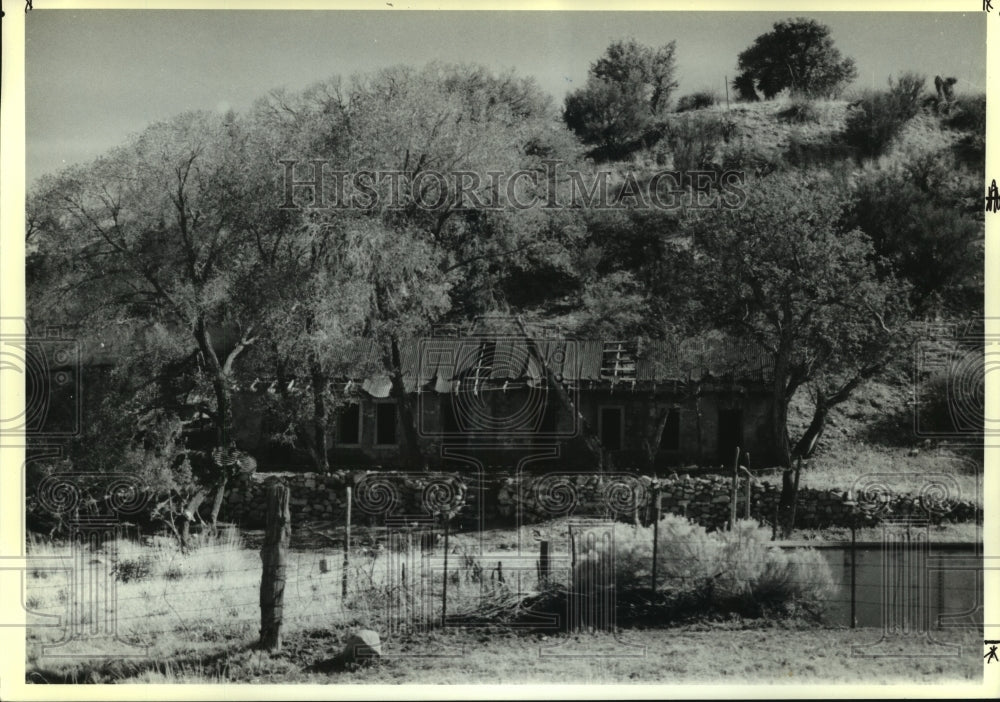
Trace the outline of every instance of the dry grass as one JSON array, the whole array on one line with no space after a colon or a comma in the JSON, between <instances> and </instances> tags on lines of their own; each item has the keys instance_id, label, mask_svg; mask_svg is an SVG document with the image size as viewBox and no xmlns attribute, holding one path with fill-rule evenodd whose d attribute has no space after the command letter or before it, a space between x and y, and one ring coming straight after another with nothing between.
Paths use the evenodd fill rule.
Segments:
<instances>
[{"instance_id":1,"label":"dry grass","mask_svg":"<svg viewBox=\"0 0 1000 702\"><path fill-rule=\"evenodd\" d=\"M40 646L62 637L62 628L29 626L28 680L40 682L356 682L458 683L489 682L696 682L718 679L769 682L787 677L794 681L974 680L982 666L974 656L900 663L851 658L849 644L876 641L878 631L825 629L759 619L650 630L623 630L617 635L535 634L515 628L439 628L442 578L427 577L427 597L421 598L412 577L407 587L387 578L389 559L407 556L387 548L377 551L359 548L352 553L349 597L341 599L342 551L330 548L295 549L290 553L282 653L270 654L255 649L259 618L260 555L234 536L207 540L185 553L167 538L142 545L126 542L85 555L99 571L118 577L116 608L119 636L147 648L131 650L138 658L86 659L110 641L82 639L76 660L41 657ZM514 530L454 535L449 544L449 614L479 609L483 597L516 599L539 591L534 565L538 538L547 538L556 550L566 543L567 519ZM359 625L378 629L390 658L368 670L333 673L325 663L338 651L348 630ZM66 616L70 590L64 574L40 570L29 573L26 595L30 610ZM69 547L32 542L30 553L64 559L69 567ZM942 632L979 656L972 642L980 632ZM641 655L619 658L623 642L645 648ZM415 617L412 605L425 603L424 618ZM499 583L497 563L501 563L505 582Z\"/></svg>"},{"instance_id":2,"label":"dry grass","mask_svg":"<svg viewBox=\"0 0 1000 702\"><path fill-rule=\"evenodd\" d=\"M289 634L283 652L270 654L252 650L246 640L166 661L109 664L94 677L103 681L147 683L273 683L404 684L498 684L553 683L576 684L733 684L914 683L927 684L982 683L981 630L973 629L952 630L929 641L916 637L887 640L882 651L896 657L861 657L852 655L852 646L877 643L881 633L874 629L824 629L750 624L738 621L709 623L672 629L552 636L506 629L483 631L464 629L438 631L385 648L387 657L372 667L333 673L322 670L321 662L338 648L338 632L323 628ZM38 680L62 681L58 675L48 670L36 673Z\"/></svg>"},{"instance_id":3,"label":"dry grass","mask_svg":"<svg viewBox=\"0 0 1000 702\"><path fill-rule=\"evenodd\" d=\"M842 448L821 454L810 460L802 471L800 485L805 488L846 490L859 479L876 475L898 494L919 494L922 487L937 476L944 474L950 477L958 487L957 499L970 500L983 507L982 480L982 467L964 456L942 452L921 452L913 456L905 449L863 446ZM780 484L780 474L776 471L759 471L758 477Z\"/></svg>"},{"instance_id":4,"label":"dry grass","mask_svg":"<svg viewBox=\"0 0 1000 702\"><path fill-rule=\"evenodd\" d=\"M261 563L258 552L245 548L239 538L207 539L184 553L168 538L155 537L148 545L123 540L82 554L97 587L96 595L112 598L118 636L124 641L149 647L149 656L167 659L223 641L241 641L257 634L260 619L259 598ZM420 620L430 623L440 620L443 574L421 559L419 551L408 554L392 553L388 550L352 549L347 598L342 598L343 552L338 548L290 550L285 593L284 632L293 633L323 622L333 627L366 626L382 630L403 630L394 622ZM70 610L75 594L67 571L37 570L28 574L25 598L28 609L38 615L61 615L78 627L94 625L93 616L83 608ZM501 585L456 543L449 555L449 611L474 608L483 594ZM57 643L64 635L63 627L28 626L29 661L38 661L43 645ZM68 545L48 545L36 541L28 547L32 555L60 561L68 570L73 564L73 552ZM400 559L406 559L410 579L406 584L389 578L390 571L398 574ZM96 646L93 639L85 639L77 651L84 655Z\"/></svg>"}]
</instances>

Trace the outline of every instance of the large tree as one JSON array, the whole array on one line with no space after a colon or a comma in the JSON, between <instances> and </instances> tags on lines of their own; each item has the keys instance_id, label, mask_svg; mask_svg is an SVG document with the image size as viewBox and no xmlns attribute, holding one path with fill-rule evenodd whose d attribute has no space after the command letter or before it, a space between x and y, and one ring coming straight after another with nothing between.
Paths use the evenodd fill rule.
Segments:
<instances>
[{"instance_id":1,"label":"large tree","mask_svg":"<svg viewBox=\"0 0 1000 702\"><path fill-rule=\"evenodd\" d=\"M853 59L843 56L834 44L828 27L810 19L799 18L775 23L771 31L757 37L752 45L740 53L738 59L739 74L732 83L743 98L754 99L754 87L769 100L785 89L793 93L817 97L837 96L858 75Z\"/></svg>"},{"instance_id":2,"label":"large tree","mask_svg":"<svg viewBox=\"0 0 1000 702\"><path fill-rule=\"evenodd\" d=\"M618 40L609 45L604 55L591 65L586 85L567 96L564 111L565 123L587 144L594 146L593 155L605 158L621 158L642 145L643 140L668 112L671 95L678 85L675 79L675 41L655 48L642 45L634 40L624 41Z\"/></svg>"},{"instance_id":3,"label":"large tree","mask_svg":"<svg viewBox=\"0 0 1000 702\"><path fill-rule=\"evenodd\" d=\"M748 187L749 200L744 208L698 211L690 225L692 231L694 295L701 307L696 313L703 324L720 328L761 346L773 365L772 396L773 443L780 463L787 466L794 457L808 457L815 449L831 409L848 398L856 388L880 372L906 341L907 289L876 254L868 236L856 229L847 230L842 224L848 201L847 189L829 176L789 173L759 179ZM799 389L811 391L814 402L813 420L793 445L787 429L788 404Z\"/></svg>"},{"instance_id":4,"label":"large tree","mask_svg":"<svg viewBox=\"0 0 1000 702\"><path fill-rule=\"evenodd\" d=\"M215 425L214 439L203 455L227 455L234 443L232 392L236 361L259 338L258 311L253 304L241 304L234 293L252 268L255 237L272 238L280 228L257 229L257 220L249 213L243 176L251 167L244 131L236 116L191 112L156 124L91 163L69 169L45 181L32 195L28 229L35 228L34 256L44 261L44 276L28 282L34 290L32 311L85 328L88 338L112 338L122 367L145 363L146 380L153 379L179 356L190 358L197 370L195 380L205 382L209 402L203 406ZM204 459L203 491L216 490L216 512L228 476L239 467L229 461ZM191 517L204 494L194 498L188 511Z\"/></svg>"},{"instance_id":5,"label":"large tree","mask_svg":"<svg viewBox=\"0 0 1000 702\"><path fill-rule=\"evenodd\" d=\"M488 207L498 185L501 197L509 195L506 179L518 172L544 173L543 159L574 157L574 143L534 81L475 67L432 64L421 70L397 66L345 81L335 78L296 94L274 93L257 105L254 111L268 116L275 130L290 134L285 161L321 160L331 172L362 173L375 196L362 196L348 208L311 208L313 192L296 192L295 204L300 205L305 229L324 236L334 232L335 251L348 255L349 278L365 287L366 312L362 332L377 343L400 413L404 461L413 466L426 465L427 449L418 435L412 402L403 378L405 344L430 331L434 322L462 320L501 305L511 287L510 272L538 269L562 258L566 239L573 236L572 214L543 210L547 185L543 177L522 179L524 201L535 200L531 207L517 207L503 201ZM312 164L300 163L293 173L299 182L313 176Z\"/></svg>"}]
</instances>

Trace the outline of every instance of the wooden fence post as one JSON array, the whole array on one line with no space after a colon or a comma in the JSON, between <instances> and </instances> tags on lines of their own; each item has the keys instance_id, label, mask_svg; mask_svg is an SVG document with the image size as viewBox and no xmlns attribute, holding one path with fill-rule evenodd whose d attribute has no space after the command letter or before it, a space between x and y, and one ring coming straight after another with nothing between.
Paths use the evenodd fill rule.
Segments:
<instances>
[{"instance_id":1,"label":"wooden fence post","mask_svg":"<svg viewBox=\"0 0 1000 702\"><path fill-rule=\"evenodd\" d=\"M651 589L655 592L657 572L658 540L658 534L661 511L659 488L654 493L654 510L652 561Z\"/></svg>"},{"instance_id":2,"label":"wooden fence post","mask_svg":"<svg viewBox=\"0 0 1000 702\"><path fill-rule=\"evenodd\" d=\"M443 565L444 573L442 595L442 607L441 624L443 628L446 624L447 608L448 584L448 560L449 544L450 522L448 514L444 512L443 516L444 522L444 556Z\"/></svg>"},{"instance_id":3,"label":"wooden fence post","mask_svg":"<svg viewBox=\"0 0 1000 702\"><path fill-rule=\"evenodd\" d=\"M797 506L799 483L802 466L802 459L800 455L797 460L794 474L793 497L790 514L787 526L787 531L784 538L790 538L795 522Z\"/></svg>"},{"instance_id":4,"label":"wooden fence post","mask_svg":"<svg viewBox=\"0 0 1000 702\"><path fill-rule=\"evenodd\" d=\"M576 551L575 536L573 532L573 527L571 523L568 527L568 533L570 545L571 561L571 569L575 568L576 562Z\"/></svg>"},{"instance_id":5,"label":"wooden fence post","mask_svg":"<svg viewBox=\"0 0 1000 702\"><path fill-rule=\"evenodd\" d=\"M549 542L543 539L540 543L539 572L538 577L540 585L544 584L548 579L550 571L550 565Z\"/></svg>"},{"instance_id":6,"label":"wooden fence post","mask_svg":"<svg viewBox=\"0 0 1000 702\"><path fill-rule=\"evenodd\" d=\"M851 558L850 591L850 628L856 628L856 526L852 518L851 533Z\"/></svg>"},{"instance_id":7,"label":"wooden fence post","mask_svg":"<svg viewBox=\"0 0 1000 702\"><path fill-rule=\"evenodd\" d=\"M287 562L287 553L290 539L291 525L289 501L290 492L287 486L279 483L269 486L265 536L261 551L263 569L260 590L261 627L259 647L271 651L279 651L281 647L281 628L283 617L283 599L285 586Z\"/></svg>"},{"instance_id":8,"label":"wooden fence post","mask_svg":"<svg viewBox=\"0 0 1000 702\"><path fill-rule=\"evenodd\" d=\"M734 460L732 474L730 510L729 529L731 532L734 528L737 517L738 483L739 477L738 473L739 467L740 448L736 447L735 457Z\"/></svg>"},{"instance_id":9,"label":"wooden fence post","mask_svg":"<svg viewBox=\"0 0 1000 702\"><path fill-rule=\"evenodd\" d=\"M746 495L745 514L745 519L751 519L751 513L752 485L753 476L749 469L750 463L750 453L745 451L746 463L745 471L747 475Z\"/></svg>"},{"instance_id":10,"label":"wooden fence post","mask_svg":"<svg viewBox=\"0 0 1000 702\"><path fill-rule=\"evenodd\" d=\"M346 512L345 527L344 550L342 580L342 598L346 600L348 592L348 573L350 561L351 516L352 508L352 487L346 486Z\"/></svg>"}]
</instances>

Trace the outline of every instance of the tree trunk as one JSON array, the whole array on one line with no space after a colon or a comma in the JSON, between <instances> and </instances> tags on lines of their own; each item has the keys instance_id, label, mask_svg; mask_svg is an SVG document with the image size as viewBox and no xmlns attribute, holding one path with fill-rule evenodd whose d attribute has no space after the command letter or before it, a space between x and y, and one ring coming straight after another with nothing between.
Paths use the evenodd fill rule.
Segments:
<instances>
[{"instance_id":1,"label":"tree trunk","mask_svg":"<svg viewBox=\"0 0 1000 702\"><path fill-rule=\"evenodd\" d=\"M211 343L211 337L204 319L200 318L197 322L194 330L196 339L210 377L216 400L216 419L217 447L227 447L232 439L232 427L233 421L231 396L228 379Z\"/></svg>"},{"instance_id":2,"label":"tree trunk","mask_svg":"<svg viewBox=\"0 0 1000 702\"><path fill-rule=\"evenodd\" d=\"M793 453L795 457L808 458L812 456L825 429L830 407L826 401L821 396L817 401L812 418L809 425L795 446Z\"/></svg>"},{"instance_id":3,"label":"tree trunk","mask_svg":"<svg viewBox=\"0 0 1000 702\"><path fill-rule=\"evenodd\" d=\"M791 457L790 444L787 426L788 401L783 390L776 389L772 396L772 432L775 456L779 466L788 468L791 464Z\"/></svg>"},{"instance_id":4,"label":"tree trunk","mask_svg":"<svg viewBox=\"0 0 1000 702\"><path fill-rule=\"evenodd\" d=\"M647 464L647 471L652 474L655 468L656 457L670 412L670 408L668 407L660 410L649 437L645 441L645 449Z\"/></svg>"},{"instance_id":5,"label":"tree trunk","mask_svg":"<svg viewBox=\"0 0 1000 702\"><path fill-rule=\"evenodd\" d=\"M225 491L228 481L228 476L224 468L221 480L217 485L210 517L210 527L213 535L217 535L217 522L219 513L223 502Z\"/></svg>"},{"instance_id":6,"label":"tree trunk","mask_svg":"<svg viewBox=\"0 0 1000 702\"><path fill-rule=\"evenodd\" d=\"M700 400L697 396L695 400L696 426L697 444L697 450L698 464L702 466L704 462L703 451L703 437L702 414Z\"/></svg>"},{"instance_id":7,"label":"tree trunk","mask_svg":"<svg viewBox=\"0 0 1000 702\"><path fill-rule=\"evenodd\" d=\"M418 434L416 420L416 413L413 407L412 399L406 391L403 375L401 355L397 339L393 337L390 341L390 349L389 366L391 386L391 396L396 399L402 433L402 454L407 465L417 470L429 471L429 465Z\"/></svg>"},{"instance_id":8,"label":"tree trunk","mask_svg":"<svg viewBox=\"0 0 1000 702\"><path fill-rule=\"evenodd\" d=\"M533 338L528 335L527 330L522 321L518 319L518 325L524 337L528 349L545 374L547 386L554 390L561 405L569 413L575 415L580 428L579 439L588 453L593 457L597 470L603 470L604 464L604 454L602 444L597 434L583 415L575 406L569 394L555 376L551 369L542 356Z\"/></svg>"},{"instance_id":9,"label":"tree trunk","mask_svg":"<svg viewBox=\"0 0 1000 702\"><path fill-rule=\"evenodd\" d=\"M181 545L182 549L187 547L190 534L190 525L195 519L197 515L199 507L207 495L205 489L199 489L189 500L185 506L181 517L183 521L180 532Z\"/></svg>"},{"instance_id":10,"label":"tree trunk","mask_svg":"<svg viewBox=\"0 0 1000 702\"><path fill-rule=\"evenodd\" d=\"M327 430L327 408L325 395L328 384L328 380L315 356L311 355L310 361L313 395L313 425L312 450L313 458L317 471L323 474L330 473L328 453Z\"/></svg>"},{"instance_id":11,"label":"tree trunk","mask_svg":"<svg viewBox=\"0 0 1000 702\"><path fill-rule=\"evenodd\" d=\"M784 337L780 342L774 360L772 388L772 405L771 409L773 448L778 465L785 467L791 467L791 458L790 441L787 427L788 405L794 388L790 388L790 373L791 341Z\"/></svg>"},{"instance_id":12,"label":"tree trunk","mask_svg":"<svg viewBox=\"0 0 1000 702\"><path fill-rule=\"evenodd\" d=\"M778 518L781 528L782 538L790 538L794 525L794 520L801 466L801 459L795 469L787 468L782 473L782 488L779 499Z\"/></svg>"},{"instance_id":13,"label":"tree trunk","mask_svg":"<svg viewBox=\"0 0 1000 702\"><path fill-rule=\"evenodd\" d=\"M875 363L861 369L858 373L833 392L829 394L820 391L816 391L816 404L810 424L795 446L794 455L803 458L808 458L813 454L823 433L831 409L849 399L855 390L867 380L879 373L882 368L882 363Z\"/></svg>"}]
</instances>

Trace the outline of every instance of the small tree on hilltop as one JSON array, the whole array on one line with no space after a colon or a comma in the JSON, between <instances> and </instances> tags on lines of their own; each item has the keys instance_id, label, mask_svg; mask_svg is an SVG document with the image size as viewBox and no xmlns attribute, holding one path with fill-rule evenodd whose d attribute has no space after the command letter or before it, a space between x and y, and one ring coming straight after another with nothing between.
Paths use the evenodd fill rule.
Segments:
<instances>
[{"instance_id":1,"label":"small tree on hilltop","mask_svg":"<svg viewBox=\"0 0 1000 702\"><path fill-rule=\"evenodd\" d=\"M853 59L843 57L831 40L829 28L813 20L798 18L775 23L771 31L757 37L752 45L739 54L738 63L739 74L733 82L733 86L744 99L752 99L754 86L769 100L786 88L793 93L814 97L839 95L848 84L857 77L857 71Z\"/></svg>"},{"instance_id":2,"label":"small tree on hilltop","mask_svg":"<svg viewBox=\"0 0 1000 702\"><path fill-rule=\"evenodd\" d=\"M567 126L577 134L585 144L595 147L595 154L608 158L619 158L627 155L640 146L648 131L666 115L672 93L678 85L675 79L675 41L653 49L631 40L613 42L602 56L591 67L586 85L568 96L565 103L564 116Z\"/></svg>"}]
</instances>

